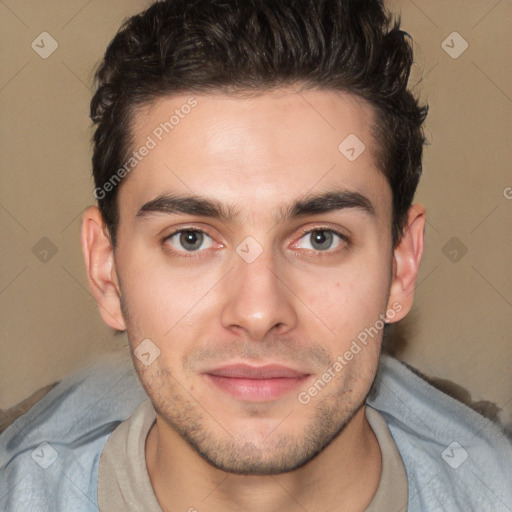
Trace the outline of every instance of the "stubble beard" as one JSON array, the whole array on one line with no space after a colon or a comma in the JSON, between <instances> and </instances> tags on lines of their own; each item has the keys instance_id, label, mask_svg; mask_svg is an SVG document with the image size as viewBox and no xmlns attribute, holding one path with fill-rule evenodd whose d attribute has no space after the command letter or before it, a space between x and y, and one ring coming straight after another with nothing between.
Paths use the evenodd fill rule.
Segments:
<instances>
[{"instance_id":1,"label":"stubble beard","mask_svg":"<svg viewBox=\"0 0 512 512\"><path fill-rule=\"evenodd\" d=\"M231 433L222 423L222 418L213 411L204 408L166 371L161 370L158 377L154 375L148 379L146 372L139 376L157 412L169 427L173 430L208 464L227 473L246 475L276 475L292 471L305 465L317 456L339 436L347 425L364 404L367 394L355 401L350 386L345 386L337 392L315 403L294 406L301 412L301 408L311 408L311 412L302 432L287 433L287 427L294 424L294 408L290 411L283 411L283 421L275 429L266 435L261 435L256 439L251 439L242 432ZM256 422L258 414L252 414Z\"/></svg>"}]
</instances>

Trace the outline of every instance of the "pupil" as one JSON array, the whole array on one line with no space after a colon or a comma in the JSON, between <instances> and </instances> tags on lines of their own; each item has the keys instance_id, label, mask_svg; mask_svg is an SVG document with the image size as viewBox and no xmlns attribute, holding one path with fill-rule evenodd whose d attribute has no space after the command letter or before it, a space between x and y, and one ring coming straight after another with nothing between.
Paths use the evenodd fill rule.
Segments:
<instances>
[{"instance_id":1,"label":"pupil","mask_svg":"<svg viewBox=\"0 0 512 512\"><path fill-rule=\"evenodd\" d=\"M180 243L181 241L183 247L187 249L192 251L196 250L201 246L202 240L202 233L190 231L189 232L185 232L181 234L181 238Z\"/></svg>"}]
</instances>

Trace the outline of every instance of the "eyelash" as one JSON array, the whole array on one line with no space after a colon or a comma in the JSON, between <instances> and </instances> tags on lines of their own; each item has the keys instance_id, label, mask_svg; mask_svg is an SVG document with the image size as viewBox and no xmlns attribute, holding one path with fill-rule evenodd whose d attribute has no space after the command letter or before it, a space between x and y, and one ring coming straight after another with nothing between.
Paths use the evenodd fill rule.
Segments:
<instances>
[{"instance_id":1,"label":"eyelash","mask_svg":"<svg viewBox=\"0 0 512 512\"><path fill-rule=\"evenodd\" d=\"M322 257L322 254L336 254L344 250L348 249L350 244L350 240L348 236L332 228L325 226L320 226L313 228L307 228L301 231L299 238L299 240L303 238L306 234L308 234L319 231L329 232L339 237L341 241L341 246L333 250L319 251L308 249L307 248L307 252L312 251L316 253L318 257Z\"/></svg>"},{"instance_id":2,"label":"eyelash","mask_svg":"<svg viewBox=\"0 0 512 512\"><path fill-rule=\"evenodd\" d=\"M298 239L299 240L308 234L319 231L324 231L329 232L341 238L342 246L334 250L320 251L313 251L319 255L316 257L322 257L321 253L335 254L343 250L347 250L350 245L350 241L349 237L332 228L324 226L321 226L310 229L306 229L302 230ZM201 233L213 239L205 230L189 227L191 228L181 228L169 234L162 239L162 244L164 244L174 236L179 233L194 232ZM167 246L167 250L180 257L191 258L199 257L198 254L204 251L178 251ZM307 249L308 252L313 250Z\"/></svg>"}]
</instances>

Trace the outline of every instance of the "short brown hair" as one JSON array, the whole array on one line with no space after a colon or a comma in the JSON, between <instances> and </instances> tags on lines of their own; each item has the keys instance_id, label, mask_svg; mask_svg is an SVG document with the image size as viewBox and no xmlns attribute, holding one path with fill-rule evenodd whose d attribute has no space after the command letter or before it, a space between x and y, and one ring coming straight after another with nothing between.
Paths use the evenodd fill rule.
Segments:
<instances>
[{"instance_id":1,"label":"short brown hair","mask_svg":"<svg viewBox=\"0 0 512 512\"><path fill-rule=\"evenodd\" d=\"M164 96L186 92L245 91L265 91L292 84L301 84L306 88L319 88L345 91L363 98L373 106L376 114L374 134L378 144L378 166L390 185L393 196L392 246L399 242L422 170L422 153L425 140L422 126L429 108L419 104L407 87L413 56L408 34L401 30L399 18L393 19L384 7L382 0L164 0L155 3L142 13L126 20L108 47L95 76L96 90L91 102L91 118L95 126L92 163L95 186L101 191L128 157L132 144L130 128L136 109ZM117 202L118 187L109 187L110 191L96 198L115 248L119 216Z\"/></svg>"}]
</instances>

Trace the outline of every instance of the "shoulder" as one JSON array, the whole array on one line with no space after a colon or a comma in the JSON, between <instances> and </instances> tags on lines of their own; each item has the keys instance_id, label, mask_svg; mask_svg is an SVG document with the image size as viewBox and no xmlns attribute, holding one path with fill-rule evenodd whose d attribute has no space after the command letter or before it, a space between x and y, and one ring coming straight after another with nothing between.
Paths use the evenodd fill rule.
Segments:
<instances>
[{"instance_id":1,"label":"shoulder","mask_svg":"<svg viewBox=\"0 0 512 512\"><path fill-rule=\"evenodd\" d=\"M113 430L133 412L147 397L137 378L132 362L126 353L104 356L80 371L63 380L25 414L19 418L0 435L0 509L7 511L23 510L40 511L52 511L67 510L80 511L97 510L97 475L99 458L107 440Z\"/></svg>"},{"instance_id":2,"label":"shoulder","mask_svg":"<svg viewBox=\"0 0 512 512\"><path fill-rule=\"evenodd\" d=\"M368 405L380 411L385 418L405 464L409 483L409 506L411 511L432 510L433 504L438 504L440 510L491 510L496 511L512 509L512 447L510 442L496 425L460 402L450 397L432 386L402 363L388 356L383 355L373 390L368 399Z\"/></svg>"}]
</instances>

